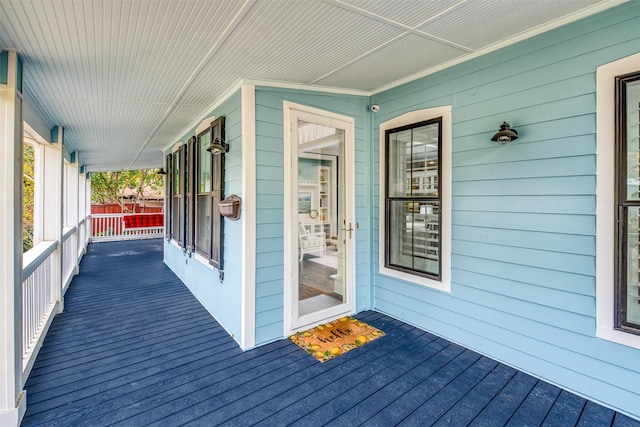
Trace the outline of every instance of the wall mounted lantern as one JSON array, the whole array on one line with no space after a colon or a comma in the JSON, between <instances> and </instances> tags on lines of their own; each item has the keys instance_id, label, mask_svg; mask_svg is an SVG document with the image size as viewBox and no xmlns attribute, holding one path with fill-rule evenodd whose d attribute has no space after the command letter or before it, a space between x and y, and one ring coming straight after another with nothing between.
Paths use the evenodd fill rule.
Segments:
<instances>
[{"instance_id":1,"label":"wall mounted lantern","mask_svg":"<svg viewBox=\"0 0 640 427\"><path fill-rule=\"evenodd\" d=\"M502 145L506 144L518 138L518 133L516 129L511 129L509 124L507 122L503 122L500 126L499 131L492 136L491 140L497 142Z\"/></svg>"},{"instance_id":2,"label":"wall mounted lantern","mask_svg":"<svg viewBox=\"0 0 640 427\"><path fill-rule=\"evenodd\" d=\"M214 155L219 155L227 153L229 150L229 144L225 143L224 140L223 140L219 138L215 138L209 146L207 147L207 151L211 152Z\"/></svg>"}]
</instances>

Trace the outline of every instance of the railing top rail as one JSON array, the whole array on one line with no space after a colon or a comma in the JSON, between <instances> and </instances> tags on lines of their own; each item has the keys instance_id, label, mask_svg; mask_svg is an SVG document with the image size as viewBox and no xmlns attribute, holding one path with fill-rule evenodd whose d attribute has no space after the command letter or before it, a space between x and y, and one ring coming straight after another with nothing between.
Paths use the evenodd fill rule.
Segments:
<instances>
[{"instance_id":1,"label":"railing top rail","mask_svg":"<svg viewBox=\"0 0 640 427\"><path fill-rule=\"evenodd\" d=\"M75 227L64 227L63 232L63 236L62 240L63 242L67 240L71 235L76 232L77 228L77 227L73 226Z\"/></svg>"},{"instance_id":2,"label":"railing top rail","mask_svg":"<svg viewBox=\"0 0 640 427\"><path fill-rule=\"evenodd\" d=\"M123 216L130 216L137 215L135 216L142 215L164 215L164 213L162 212L148 212L138 213L128 212L123 214L125 215Z\"/></svg>"},{"instance_id":3,"label":"railing top rail","mask_svg":"<svg viewBox=\"0 0 640 427\"><path fill-rule=\"evenodd\" d=\"M164 215L164 212L150 212L138 213L129 212L125 213L110 213L92 214L91 217L96 218L104 218L117 217L139 215Z\"/></svg>"},{"instance_id":4,"label":"railing top rail","mask_svg":"<svg viewBox=\"0 0 640 427\"><path fill-rule=\"evenodd\" d=\"M57 241L44 241L39 243L25 253L23 255L23 278L25 278L32 274L48 257L52 253L56 250L58 244Z\"/></svg>"}]
</instances>

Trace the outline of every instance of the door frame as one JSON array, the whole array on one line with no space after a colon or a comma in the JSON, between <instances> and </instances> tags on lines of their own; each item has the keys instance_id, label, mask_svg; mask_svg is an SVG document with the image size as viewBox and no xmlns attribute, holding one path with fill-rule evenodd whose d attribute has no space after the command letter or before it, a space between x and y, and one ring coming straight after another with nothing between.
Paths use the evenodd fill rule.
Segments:
<instances>
[{"instance_id":1,"label":"door frame","mask_svg":"<svg viewBox=\"0 0 640 427\"><path fill-rule=\"evenodd\" d=\"M355 232L356 225L355 216L355 118L287 101L283 101L284 121L284 219L284 336L355 312L355 233L352 231L352 238L346 239L344 259L345 303L307 315L300 319L298 315L298 279L297 275L298 251L298 212L297 208L298 198L298 139L295 133L297 119L344 130L344 157L345 213L345 220Z\"/></svg>"}]
</instances>

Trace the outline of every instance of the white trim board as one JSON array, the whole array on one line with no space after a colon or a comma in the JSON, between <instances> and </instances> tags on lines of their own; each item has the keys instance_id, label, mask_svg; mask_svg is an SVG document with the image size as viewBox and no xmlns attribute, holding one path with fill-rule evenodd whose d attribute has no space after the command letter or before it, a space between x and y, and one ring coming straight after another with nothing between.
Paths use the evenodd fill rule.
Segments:
<instances>
[{"instance_id":1,"label":"white trim board","mask_svg":"<svg viewBox=\"0 0 640 427\"><path fill-rule=\"evenodd\" d=\"M621 75L640 70L640 53L597 67L596 83L597 125L596 134L597 138L596 207L596 333L597 337L635 348L640 348L640 336L614 329L614 283L616 262L615 257L615 237L616 233L615 220L615 112L615 77Z\"/></svg>"},{"instance_id":2,"label":"white trim board","mask_svg":"<svg viewBox=\"0 0 640 427\"><path fill-rule=\"evenodd\" d=\"M383 226L378 227L379 249L379 274L447 292L451 292L451 197L452 139L452 106L442 106L408 112L385 122L381 123L379 127L379 193L379 224L385 224L386 213L384 199L386 184L385 131L391 129L435 118L442 117L442 131L441 164L442 176L440 182L441 186L440 190L442 195L440 235L441 241L441 281L431 279L385 267L385 230Z\"/></svg>"},{"instance_id":3,"label":"white trim board","mask_svg":"<svg viewBox=\"0 0 640 427\"><path fill-rule=\"evenodd\" d=\"M240 345L243 351L255 347L256 311L256 231L257 227L256 204L256 137L255 114L255 85L243 85L241 89L242 121L242 198L241 211L242 219L242 262L243 266L241 280L242 284L241 297L241 332Z\"/></svg>"}]
</instances>

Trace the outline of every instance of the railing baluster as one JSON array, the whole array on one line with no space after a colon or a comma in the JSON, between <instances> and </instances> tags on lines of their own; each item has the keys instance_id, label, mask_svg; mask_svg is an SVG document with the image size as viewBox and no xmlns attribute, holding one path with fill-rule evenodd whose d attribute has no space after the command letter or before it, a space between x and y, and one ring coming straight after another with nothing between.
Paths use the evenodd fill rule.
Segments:
<instances>
[{"instance_id":1,"label":"railing baluster","mask_svg":"<svg viewBox=\"0 0 640 427\"><path fill-rule=\"evenodd\" d=\"M44 331L43 329L52 315L55 302L53 295L52 287L57 282L51 281L52 261L52 255L57 247L57 242L41 242L24 255L22 295L22 305L23 309L22 318L22 340L23 374L26 367L30 365L35 357L34 351L37 343Z\"/></svg>"},{"instance_id":2,"label":"railing baluster","mask_svg":"<svg viewBox=\"0 0 640 427\"><path fill-rule=\"evenodd\" d=\"M131 228L128 229L123 227L123 218L128 215L144 216L157 215L162 213L157 213L131 214L114 213L110 214L92 214L92 222L91 241L111 241L150 238L161 238L164 234L164 226L151 226Z\"/></svg>"}]
</instances>

